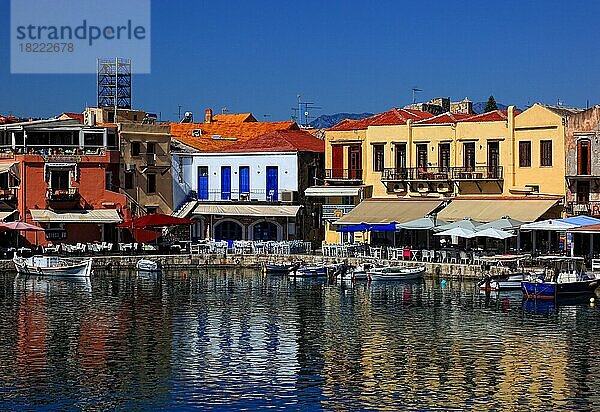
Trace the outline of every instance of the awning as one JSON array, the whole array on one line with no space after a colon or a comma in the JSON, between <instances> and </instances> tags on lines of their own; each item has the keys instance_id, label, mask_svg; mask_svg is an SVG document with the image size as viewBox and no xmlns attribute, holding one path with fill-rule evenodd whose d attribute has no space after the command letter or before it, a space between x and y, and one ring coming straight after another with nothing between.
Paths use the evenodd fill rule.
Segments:
<instances>
[{"instance_id":1,"label":"awning","mask_svg":"<svg viewBox=\"0 0 600 412\"><path fill-rule=\"evenodd\" d=\"M0 221L4 221L7 218L11 216L16 213L16 210L11 210L13 211L0 211Z\"/></svg>"},{"instance_id":2,"label":"awning","mask_svg":"<svg viewBox=\"0 0 600 412\"><path fill-rule=\"evenodd\" d=\"M522 222L532 222L538 219L543 215L551 208L557 204L559 200L555 199L505 199L454 199L451 203L438 213L438 218L447 221L456 221L467 217L477 221L487 223L501 218L507 216Z\"/></svg>"},{"instance_id":3,"label":"awning","mask_svg":"<svg viewBox=\"0 0 600 412\"><path fill-rule=\"evenodd\" d=\"M570 232L588 234L595 234L600 233L600 224L595 224L591 225L583 226L582 227L570 229L568 231Z\"/></svg>"},{"instance_id":4,"label":"awning","mask_svg":"<svg viewBox=\"0 0 600 412\"><path fill-rule=\"evenodd\" d=\"M562 221L561 219L549 219L541 221L534 222L522 225L520 229L523 230L549 231L564 231L578 227L578 225Z\"/></svg>"},{"instance_id":5,"label":"awning","mask_svg":"<svg viewBox=\"0 0 600 412\"><path fill-rule=\"evenodd\" d=\"M310 197L346 196L358 196L360 192L363 187L349 186L346 187L342 186L314 186L306 189L305 192L305 196Z\"/></svg>"},{"instance_id":6,"label":"awning","mask_svg":"<svg viewBox=\"0 0 600 412\"><path fill-rule=\"evenodd\" d=\"M347 225L352 224L366 223L371 224L396 222L401 223L408 222L427 215L439 207L443 203L439 200L390 199L367 199L354 208L354 209L334 223Z\"/></svg>"},{"instance_id":7,"label":"awning","mask_svg":"<svg viewBox=\"0 0 600 412\"><path fill-rule=\"evenodd\" d=\"M30 211L33 221L40 223L90 223L103 224L120 223L122 220L116 209L100 209L80 211L74 211L56 212L43 209L39 210L33 209Z\"/></svg>"},{"instance_id":8,"label":"awning","mask_svg":"<svg viewBox=\"0 0 600 412\"><path fill-rule=\"evenodd\" d=\"M13 166L18 164L18 162L1 162L0 165L0 173L5 173L10 171L10 170Z\"/></svg>"},{"instance_id":9,"label":"awning","mask_svg":"<svg viewBox=\"0 0 600 412\"><path fill-rule=\"evenodd\" d=\"M234 205L212 204L198 204L194 210L192 215L211 215L234 216L270 217L295 217L300 209L300 206L266 205L242 205L238 204Z\"/></svg>"}]
</instances>

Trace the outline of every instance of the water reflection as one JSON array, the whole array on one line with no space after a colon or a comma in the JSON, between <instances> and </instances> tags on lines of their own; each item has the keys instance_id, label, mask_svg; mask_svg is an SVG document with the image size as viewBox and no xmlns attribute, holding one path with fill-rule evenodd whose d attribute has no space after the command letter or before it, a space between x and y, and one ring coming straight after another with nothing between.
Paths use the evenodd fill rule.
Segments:
<instances>
[{"instance_id":1,"label":"water reflection","mask_svg":"<svg viewBox=\"0 0 600 412\"><path fill-rule=\"evenodd\" d=\"M327 282L264 275L240 271L165 273L161 276L142 276L135 272L95 273L91 283L18 277L8 273L0 273L0 374L0 409L46 408L51 409L87 408L120 409L197 407L207 409L235 408L260 409L271 407L282 409L489 409L592 409L600 407L600 400L593 389L600 383L597 363L599 322L597 309L586 302L561 303L522 301L520 293L481 294L475 284L450 281L430 280L406 283Z\"/></svg>"}]
</instances>

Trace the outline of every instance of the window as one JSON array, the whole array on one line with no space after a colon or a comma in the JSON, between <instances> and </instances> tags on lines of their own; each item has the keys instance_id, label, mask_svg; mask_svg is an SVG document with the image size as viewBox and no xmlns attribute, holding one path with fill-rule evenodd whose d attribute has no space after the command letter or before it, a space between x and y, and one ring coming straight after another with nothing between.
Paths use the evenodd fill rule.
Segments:
<instances>
[{"instance_id":1,"label":"window","mask_svg":"<svg viewBox=\"0 0 600 412\"><path fill-rule=\"evenodd\" d=\"M591 175L591 147L589 139L582 139L578 141L577 154L577 169L578 167L577 175Z\"/></svg>"},{"instance_id":2,"label":"window","mask_svg":"<svg viewBox=\"0 0 600 412\"><path fill-rule=\"evenodd\" d=\"M439 165L440 171L445 172L449 172L450 168L450 145L449 143L439 144Z\"/></svg>"},{"instance_id":3,"label":"window","mask_svg":"<svg viewBox=\"0 0 600 412\"><path fill-rule=\"evenodd\" d=\"M158 210L158 207L156 206L146 206L145 208L146 214L150 215L151 214L156 214Z\"/></svg>"},{"instance_id":4,"label":"window","mask_svg":"<svg viewBox=\"0 0 600 412\"><path fill-rule=\"evenodd\" d=\"M112 178L113 176L112 171L108 170L105 173L105 189L108 190L112 190L113 186L112 182Z\"/></svg>"},{"instance_id":5,"label":"window","mask_svg":"<svg viewBox=\"0 0 600 412\"><path fill-rule=\"evenodd\" d=\"M131 156L139 156L140 154L141 149L140 148L140 142L131 142Z\"/></svg>"},{"instance_id":6,"label":"window","mask_svg":"<svg viewBox=\"0 0 600 412\"><path fill-rule=\"evenodd\" d=\"M117 135L114 133L108 133L107 136L107 144L108 148L117 148L118 145L117 140Z\"/></svg>"},{"instance_id":7,"label":"window","mask_svg":"<svg viewBox=\"0 0 600 412\"><path fill-rule=\"evenodd\" d=\"M156 152L156 143L154 142L147 142L147 148L146 153L151 154L155 154Z\"/></svg>"},{"instance_id":8,"label":"window","mask_svg":"<svg viewBox=\"0 0 600 412\"><path fill-rule=\"evenodd\" d=\"M383 171L384 167L384 145L380 144L376 144L378 145L373 145L373 170L378 172Z\"/></svg>"},{"instance_id":9,"label":"window","mask_svg":"<svg viewBox=\"0 0 600 412\"><path fill-rule=\"evenodd\" d=\"M125 172L125 182L124 180L125 189L133 189L134 187L134 173L132 172Z\"/></svg>"},{"instance_id":10,"label":"window","mask_svg":"<svg viewBox=\"0 0 600 412\"><path fill-rule=\"evenodd\" d=\"M463 162L463 167L468 171L474 171L476 165L475 142L470 142L468 143L464 143Z\"/></svg>"},{"instance_id":11,"label":"window","mask_svg":"<svg viewBox=\"0 0 600 412\"><path fill-rule=\"evenodd\" d=\"M355 203L354 197L352 196L342 196L341 200L341 204L344 205L354 205Z\"/></svg>"},{"instance_id":12,"label":"window","mask_svg":"<svg viewBox=\"0 0 600 412\"><path fill-rule=\"evenodd\" d=\"M9 189L9 174L7 173L0 173L0 189L3 190Z\"/></svg>"},{"instance_id":13,"label":"window","mask_svg":"<svg viewBox=\"0 0 600 412\"><path fill-rule=\"evenodd\" d=\"M540 141L540 166L544 167L548 167L552 166L552 141L550 140L544 140Z\"/></svg>"},{"instance_id":14,"label":"window","mask_svg":"<svg viewBox=\"0 0 600 412\"><path fill-rule=\"evenodd\" d=\"M396 152L395 160L395 164L396 170L401 170L406 168L406 144L399 144L395 146L395 154Z\"/></svg>"},{"instance_id":15,"label":"window","mask_svg":"<svg viewBox=\"0 0 600 412\"><path fill-rule=\"evenodd\" d=\"M150 174L147 174L147 193L149 194L156 193L156 174L152 173L148 173Z\"/></svg>"},{"instance_id":16,"label":"window","mask_svg":"<svg viewBox=\"0 0 600 412\"><path fill-rule=\"evenodd\" d=\"M519 166L522 167L531 167L531 142L529 141L522 141L520 142L519 143Z\"/></svg>"},{"instance_id":17,"label":"window","mask_svg":"<svg viewBox=\"0 0 600 412\"><path fill-rule=\"evenodd\" d=\"M417 167L421 169L426 170L428 165L428 155L427 148L428 148L427 144L417 144L416 147L417 163Z\"/></svg>"},{"instance_id":18,"label":"window","mask_svg":"<svg viewBox=\"0 0 600 412\"><path fill-rule=\"evenodd\" d=\"M64 190L69 189L70 183L70 172L66 170L52 170L50 177L50 185L52 189L57 189Z\"/></svg>"}]
</instances>

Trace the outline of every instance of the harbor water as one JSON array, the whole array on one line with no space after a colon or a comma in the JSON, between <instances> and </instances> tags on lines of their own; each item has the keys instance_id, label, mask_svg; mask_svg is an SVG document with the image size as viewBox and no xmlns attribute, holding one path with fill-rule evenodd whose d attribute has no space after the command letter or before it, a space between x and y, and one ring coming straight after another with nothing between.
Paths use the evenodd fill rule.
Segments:
<instances>
[{"instance_id":1,"label":"harbor water","mask_svg":"<svg viewBox=\"0 0 600 412\"><path fill-rule=\"evenodd\" d=\"M262 275L259 271L231 270L179 271L156 276L136 274L132 271L96 272L89 281L17 277L11 272L0 273L0 410L167 410L199 408L205 410L241 409L332 410L598 410L600 406L600 340L600 309L587 302L523 302L520 293L481 294L475 283L429 279L421 282L341 283Z\"/></svg>"}]
</instances>

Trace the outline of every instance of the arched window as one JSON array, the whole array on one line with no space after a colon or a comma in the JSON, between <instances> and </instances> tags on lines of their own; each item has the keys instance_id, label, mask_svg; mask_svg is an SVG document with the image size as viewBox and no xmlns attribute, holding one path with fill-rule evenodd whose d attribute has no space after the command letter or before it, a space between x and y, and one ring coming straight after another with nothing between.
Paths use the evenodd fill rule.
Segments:
<instances>
[{"instance_id":1,"label":"arched window","mask_svg":"<svg viewBox=\"0 0 600 412\"><path fill-rule=\"evenodd\" d=\"M242 226L234 221L223 221L215 226L215 233L214 238L218 240L242 240Z\"/></svg>"},{"instance_id":2,"label":"arched window","mask_svg":"<svg viewBox=\"0 0 600 412\"><path fill-rule=\"evenodd\" d=\"M263 240L261 241L277 240L277 235L278 229L277 225L271 222L264 221L258 223L253 226L253 240Z\"/></svg>"}]
</instances>

